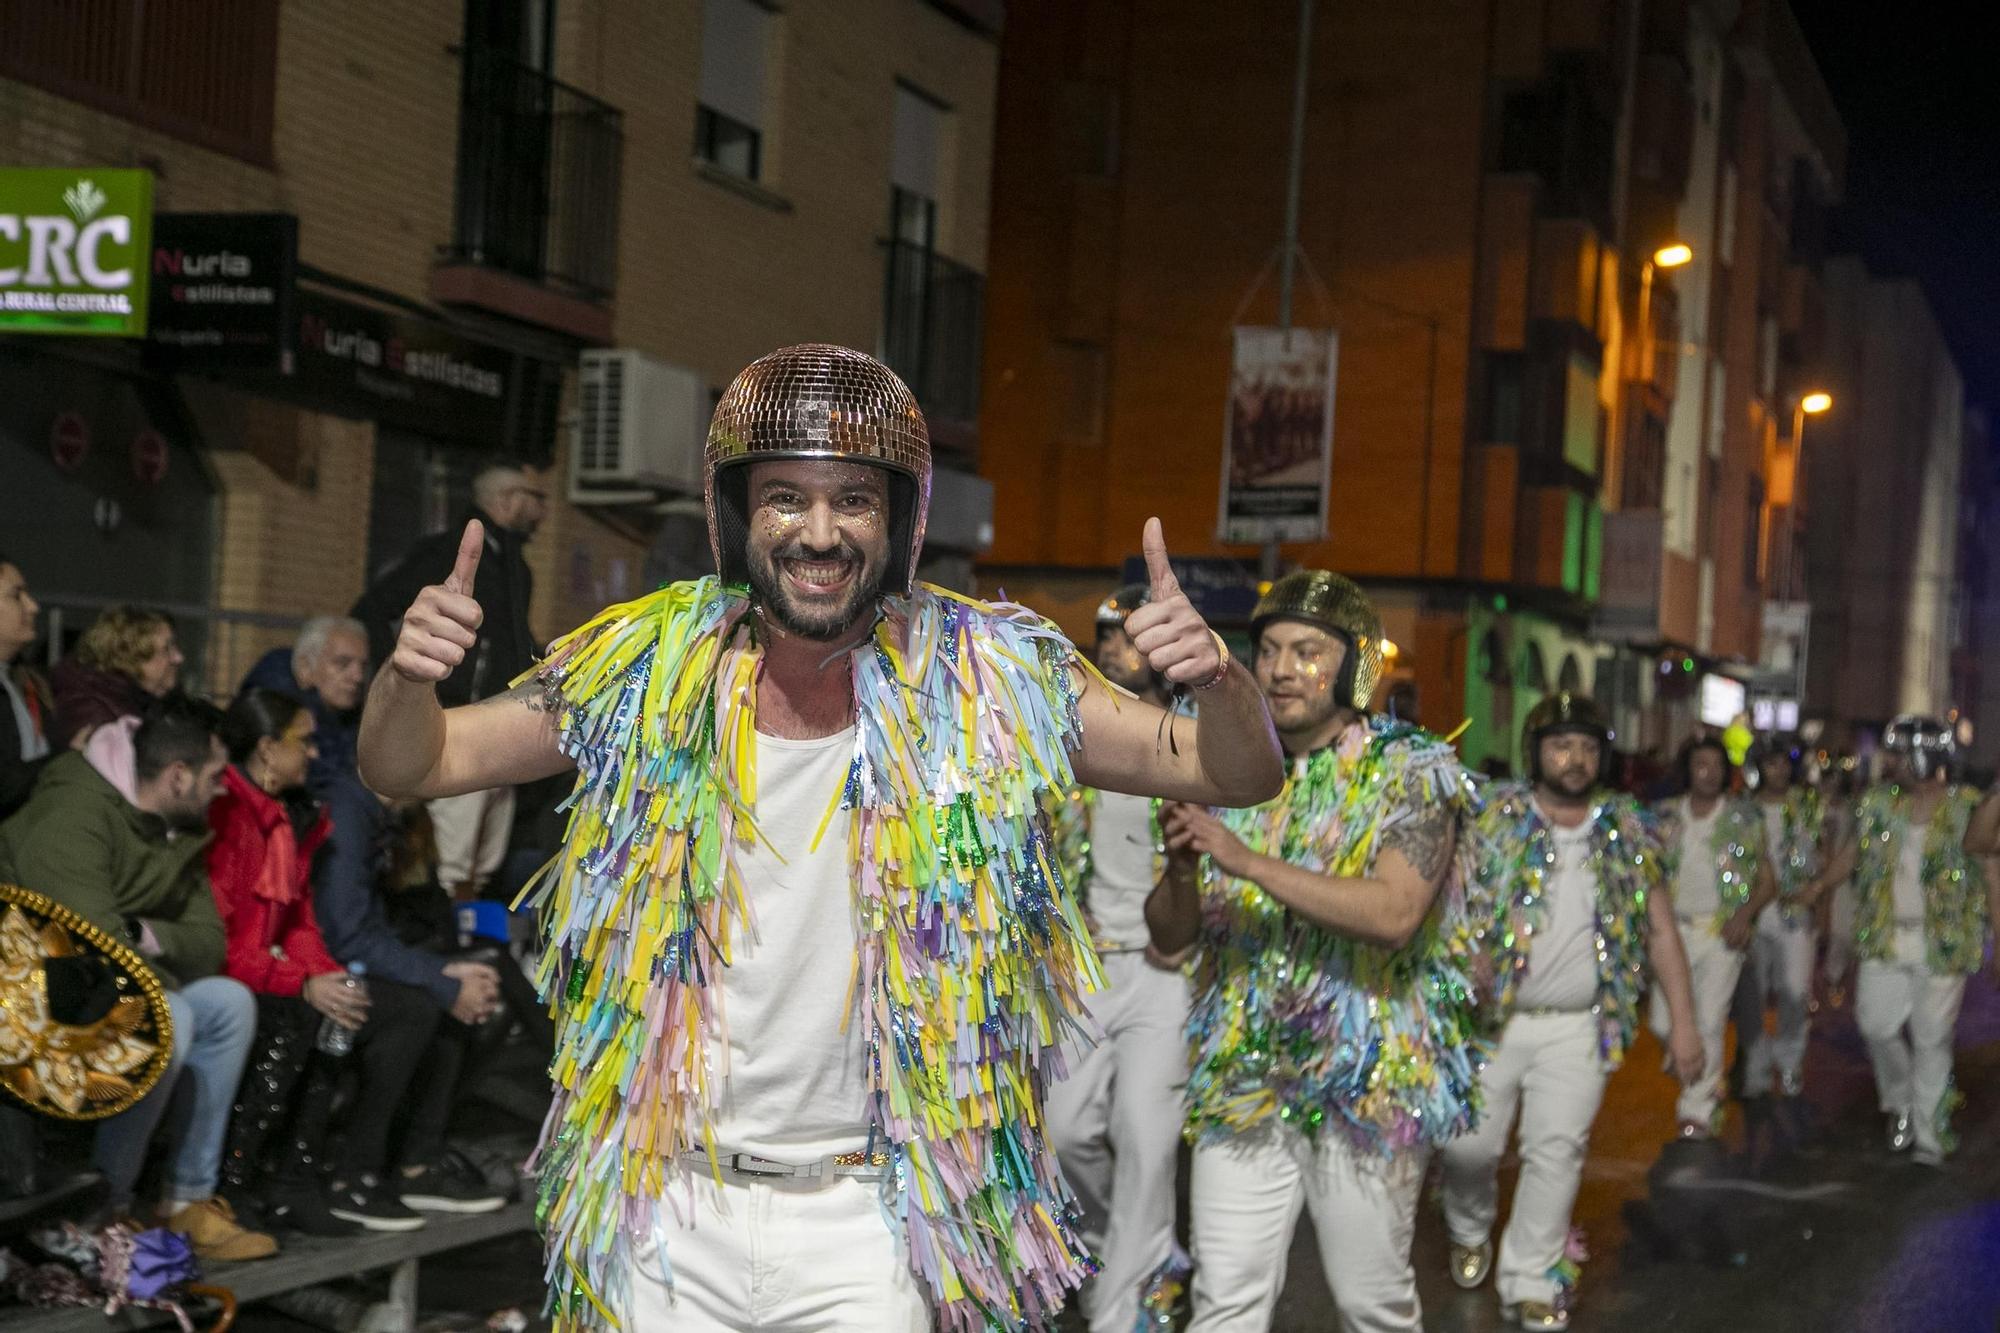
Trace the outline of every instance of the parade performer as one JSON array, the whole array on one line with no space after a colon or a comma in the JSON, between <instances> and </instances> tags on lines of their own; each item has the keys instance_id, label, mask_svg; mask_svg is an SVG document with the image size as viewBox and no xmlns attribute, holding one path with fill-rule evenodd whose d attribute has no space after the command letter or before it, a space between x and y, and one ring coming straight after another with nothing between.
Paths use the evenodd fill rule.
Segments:
<instances>
[{"instance_id":1,"label":"parade performer","mask_svg":"<svg viewBox=\"0 0 2000 1333\"><path fill-rule=\"evenodd\" d=\"M1049 1137L1082 1208L1081 1235L1101 1267L1078 1300L1092 1333L1131 1333L1144 1321L1166 1319L1186 1280L1187 1264L1175 1240L1176 1174L1181 1121L1180 1089L1188 1076L1183 1032L1189 1003L1186 979L1150 947L1143 909L1164 865L1164 846L1151 799L1079 786L1057 809L1055 827L1060 868L1077 897L1102 963L1105 986L1089 998L1089 1010L1103 1036L1047 1094ZM1107 597L1097 610L1094 663L1107 680L1162 708L1172 707L1171 690L1135 647L1126 627L1128 618L1149 596L1146 584L1132 584Z\"/></svg>"},{"instance_id":2,"label":"parade performer","mask_svg":"<svg viewBox=\"0 0 2000 1333\"><path fill-rule=\"evenodd\" d=\"M558 1329L991 1330L1045 1327L1089 1269L1040 1108L1097 968L1080 916L1052 858L1043 810L1071 783L1222 805L1266 800L1282 781L1281 759L1257 689L1176 586L1155 521L1145 531L1151 599L1126 622L1136 648L1171 683L1204 691L1196 724L1108 687L1047 622L1017 606L979 603L917 582L932 468L925 419L903 382L870 356L812 344L776 352L745 369L716 406L705 463L711 541L720 577L678 583L609 610L555 645L533 679L504 697L445 712L432 689L471 645L479 611L467 594L482 538L470 523L451 579L418 595L364 712L360 763L375 790L428 798L579 769L565 849L533 890L548 932L540 980L559 1020L554 1102L535 1165Z\"/></svg>"},{"instance_id":3,"label":"parade performer","mask_svg":"<svg viewBox=\"0 0 2000 1333\"><path fill-rule=\"evenodd\" d=\"M1983 809L1977 790L1953 782L1958 755L1953 730L1934 718L1903 715L1884 731L1885 781L1865 791L1857 806L1854 834L1812 885L1818 891L1853 874L1856 894L1855 951L1860 961L1854 1016L1868 1049L1891 1152L1910 1151L1921 1164L1940 1165L1957 1143L1949 1122L1960 1098L1952 1079L1954 1029L1967 977L1982 967L1992 921L2000 918L2000 876L1989 875L1981 860L1994 850L1992 804Z\"/></svg>"},{"instance_id":4,"label":"parade performer","mask_svg":"<svg viewBox=\"0 0 2000 1333\"><path fill-rule=\"evenodd\" d=\"M1670 899L1689 966L1697 1027L1703 1046L1702 1076L1685 1082L1675 1107L1682 1138L1708 1138L1719 1132L1723 1120L1722 1083L1726 1067L1724 1043L1738 980L1759 913L1777 896L1777 885L1764 852L1763 822L1752 802L1727 794L1733 766L1721 739L1705 736L1688 741L1678 758L1683 795L1666 800L1657 809L1664 863L1663 888ZM1651 1009L1651 1028L1665 1042L1672 1026L1664 992L1655 991Z\"/></svg>"},{"instance_id":5,"label":"parade performer","mask_svg":"<svg viewBox=\"0 0 2000 1333\"><path fill-rule=\"evenodd\" d=\"M1827 807L1817 790L1799 781L1799 752L1786 738L1768 737L1754 744L1750 757L1760 780L1753 800L1763 821L1765 859L1776 881L1777 898L1759 914L1739 990L1737 1029L1739 1044L1743 1045L1744 1096L1759 1096L1770 1092L1774 1076L1779 1094L1792 1099L1802 1095L1804 1059L1809 1035L1811 986L1818 942L1814 926L1820 894L1815 887L1817 874L1826 861L1831 839ZM1777 1021L1775 1034L1765 1031L1764 1010L1775 1004Z\"/></svg>"},{"instance_id":6,"label":"parade performer","mask_svg":"<svg viewBox=\"0 0 2000 1333\"><path fill-rule=\"evenodd\" d=\"M1480 939L1479 971L1489 993L1484 1016L1499 1034L1497 1048L1480 1077L1484 1109L1477 1127L1443 1146L1443 1200L1453 1281L1468 1289L1480 1286L1495 1265L1490 1234L1498 1213L1497 1170L1518 1106L1520 1170L1510 1220L1500 1239L1497 1289L1508 1318L1526 1329L1566 1329L1578 1271L1567 1245L1589 1135L1609 1074L1619 1066L1635 1035L1648 963L1672 1019L1668 1052L1683 1083L1699 1077L1704 1057L1696 1026L1688 963L1663 883L1663 852L1650 815L1638 802L1607 787L1613 733L1603 712L1590 698L1565 692L1546 697L1529 713L1522 736L1529 781L1487 789L1477 823L1476 887L1471 898Z\"/></svg>"},{"instance_id":7,"label":"parade performer","mask_svg":"<svg viewBox=\"0 0 2000 1333\"><path fill-rule=\"evenodd\" d=\"M1304 569L1279 579L1257 605L1252 624L1255 668L1292 766L1284 791L1263 806L1220 814L1178 803L1165 813L1171 864L1146 908L1154 945L1169 956L1196 948L1186 1132L1195 1143L1191 1187L1194 1333L1268 1329L1284 1275L1287 1250L1302 1207L1309 1207L1343 1329L1419 1329L1422 1315L1409 1256L1419 1189L1430 1149L1472 1124L1481 1054L1472 991L1460 964L1468 947L1460 827L1473 794L1452 746L1413 726L1366 712L1382 666L1382 631L1376 611L1357 585L1334 573Z\"/></svg>"}]
</instances>

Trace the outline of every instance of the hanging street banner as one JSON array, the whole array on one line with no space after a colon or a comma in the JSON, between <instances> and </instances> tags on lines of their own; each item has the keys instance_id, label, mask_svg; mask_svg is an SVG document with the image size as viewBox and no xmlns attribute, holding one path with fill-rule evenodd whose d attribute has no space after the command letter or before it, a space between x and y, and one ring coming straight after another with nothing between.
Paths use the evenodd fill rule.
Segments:
<instances>
[{"instance_id":1,"label":"hanging street banner","mask_svg":"<svg viewBox=\"0 0 2000 1333\"><path fill-rule=\"evenodd\" d=\"M150 235L152 219L152 177L148 171L125 169L0 168L0 332L144 337L146 333Z\"/></svg>"},{"instance_id":2,"label":"hanging street banner","mask_svg":"<svg viewBox=\"0 0 2000 1333\"><path fill-rule=\"evenodd\" d=\"M1234 330L1233 368L1226 414L1218 537L1225 544L1323 540L1327 529L1338 334L1332 330L1239 327Z\"/></svg>"}]
</instances>

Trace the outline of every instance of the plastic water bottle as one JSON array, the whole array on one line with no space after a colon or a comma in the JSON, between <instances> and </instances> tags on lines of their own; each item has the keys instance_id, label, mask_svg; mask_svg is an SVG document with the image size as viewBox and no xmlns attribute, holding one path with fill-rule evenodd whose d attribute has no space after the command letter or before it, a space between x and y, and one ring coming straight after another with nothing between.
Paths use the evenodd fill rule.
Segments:
<instances>
[{"instance_id":1,"label":"plastic water bottle","mask_svg":"<svg viewBox=\"0 0 2000 1333\"><path fill-rule=\"evenodd\" d=\"M328 1017L322 1020L316 1044L319 1051L328 1055L338 1057L347 1055L352 1050L353 1032ZM348 965L347 973L341 979L341 985L349 991L366 995L365 963L356 960Z\"/></svg>"}]
</instances>

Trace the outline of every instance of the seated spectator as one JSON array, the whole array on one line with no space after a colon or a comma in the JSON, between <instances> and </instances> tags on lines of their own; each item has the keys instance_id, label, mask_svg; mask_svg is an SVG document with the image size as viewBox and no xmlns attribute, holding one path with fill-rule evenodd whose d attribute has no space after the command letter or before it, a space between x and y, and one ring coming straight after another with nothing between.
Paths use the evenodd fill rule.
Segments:
<instances>
[{"instance_id":1,"label":"seated spectator","mask_svg":"<svg viewBox=\"0 0 2000 1333\"><path fill-rule=\"evenodd\" d=\"M50 753L45 724L53 715L52 698L45 683L16 660L36 636L39 606L30 593L21 569L0 553L0 819L6 818L23 805Z\"/></svg>"},{"instance_id":2,"label":"seated spectator","mask_svg":"<svg viewBox=\"0 0 2000 1333\"><path fill-rule=\"evenodd\" d=\"M52 736L62 745L80 750L95 728L120 717L141 715L150 700L164 698L178 687L182 657L172 620L165 613L141 608L108 607L79 639L74 652L58 663L51 675L58 715Z\"/></svg>"},{"instance_id":3,"label":"seated spectator","mask_svg":"<svg viewBox=\"0 0 2000 1333\"><path fill-rule=\"evenodd\" d=\"M0 827L0 877L46 895L137 950L168 992L174 1032L174 1058L153 1091L132 1108L101 1123L96 1136L96 1164L107 1180L113 1209L129 1210L149 1141L174 1095L186 1099L188 1113L169 1146L170 1185L161 1212L166 1226L185 1233L204 1259L234 1261L268 1256L278 1249L272 1238L239 1225L230 1206L216 1195L223 1141L255 1027L255 1000L243 984L220 974L226 942L204 864L208 806L219 793L226 756L216 733L221 715L206 703L176 697L156 704L143 719L122 719L98 727L85 754L67 753L51 761L26 805Z\"/></svg>"},{"instance_id":4,"label":"seated spectator","mask_svg":"<svg viewBox=\"0 0 2000 1333\"><path fill-rule=\"evenodd\" d=\"M311 708L316 724L316 741L320 756L311 767L313 775L352 770L359 704L367 678L368 650L367 632L359 621L339 616L322 616L306 621L292 647L271 649L255 664L242 683L243 688L265 688L295 697Z\"/></svg>"},{"instance_id":5,"label":"seated spectator","mask_svg":"<svg viewBox=\"0 0 2000 1333\"><path fill-rule=\"evenodd\" d=\"M401 941L391 927L376 884L396 832L390 809L361 782L355 763L353 707L359 702L363 673L353 662L365 652L365 638L350 621L330 618L308 622L288 656L280 649L258 662L246 684L273 680L308 703L327 728L327 741L308 764L307 787L331 817L332 830L313 865L312 907L326 946L340 964L363 963L379 1011L418 992L436 1015L436 1036L420 1061L425 1077L414 1082L405 1100L395 1195L405 1207L426 1211L480 1212L505 1205L479 1172L448 1146L445 1136L473 1027L491 1016L499 1004L500 975L487 963L458 960ZM387 1216L378 1203L335 1197L335 1215L352 1218L366 1212Z\"/></svg>"},{"instance_id":6,"label":"seated spectator","mask_svg":"<svg viewBox=\"0 0 2000 1333\"><path fill-rule=\"evenodd\" d=\"M344 971L327 950L312 912L309 881L310 861L331 828L327 816L305 793L308 762L315 752L313 713L297 698L253 687L239 695L222 723L231 764L224 774L224 792L208 812L215 837L207 852L210 875L227 938L226 971L257 993L258 1027L253 1057L241 1089L223 1168L224 1192L239 1208L260 1207L266 1220L318 1235L414 1230L424 1221L383 1187L392 1121L438 1023L438 1010L421 991L376 978L358 992L344 985ZM332 1209L317 1175L325 1154L338 1063L314 1048L327 1019L354 1033L353 1048L361 1078L334 1167ZM264 1154L273 1148L279 1164L267 1171Z\"/></svg>"}]
</instances>

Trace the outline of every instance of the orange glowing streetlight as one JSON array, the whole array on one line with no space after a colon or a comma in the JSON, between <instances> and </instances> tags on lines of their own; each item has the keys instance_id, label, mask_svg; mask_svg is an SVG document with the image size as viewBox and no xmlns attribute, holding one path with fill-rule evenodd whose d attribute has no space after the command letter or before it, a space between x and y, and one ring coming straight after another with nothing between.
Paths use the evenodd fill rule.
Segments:
<instances>
[{"instance_id":1,"label":"orange glowing streetlight","mask_svg":"<svg viewBox=\"0 0 2000 1333\"><path fill-rule=\"evenodd\" d=\"M1656 267L1668 269L1684 266L1693 259L1693 249L1685 243L1675 242L1660 247L1653 255L1652 262Z\"/></svg>"},{"instance_id":2,"label":"orange glowing streetlight","mask_svg":"<svg viewBox=\"0 0 2000 1333\"><path fill-rule=\"evenodd\" d=\"M1640 343L1640 381L1649 382L1653 379L1654 341L1651 325L1651 293L1656 270L1681 268L1693 260L1693 250L1687 243L1675 241L1661 246L1643 264L1638 316Z\"/></svg>"}]
</instances>

